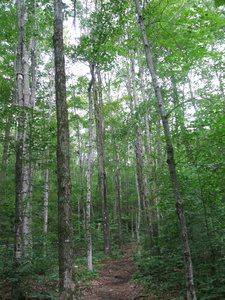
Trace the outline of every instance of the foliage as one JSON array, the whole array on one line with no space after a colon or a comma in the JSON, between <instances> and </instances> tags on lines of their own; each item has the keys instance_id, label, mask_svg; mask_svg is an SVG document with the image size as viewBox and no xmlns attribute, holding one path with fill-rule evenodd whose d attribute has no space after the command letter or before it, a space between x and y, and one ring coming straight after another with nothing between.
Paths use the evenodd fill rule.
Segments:
<instances>
[{"instance_id":1,"label":"foliage","mask_svg":"<svg viewBox=\"0 0 225 300\"><path fill-rule=\"evenodd\" d=\"M225 5L225 1L223 0L215 0L215 6L217 7Z\"/></svg>"}]
</instances>

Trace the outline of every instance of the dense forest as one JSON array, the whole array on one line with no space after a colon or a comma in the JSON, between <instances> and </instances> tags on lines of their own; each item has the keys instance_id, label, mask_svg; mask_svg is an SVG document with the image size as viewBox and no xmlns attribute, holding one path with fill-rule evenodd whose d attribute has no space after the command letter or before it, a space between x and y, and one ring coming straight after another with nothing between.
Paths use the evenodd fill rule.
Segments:
<instances>
[{"instance_id":1,"label":"dense forest","mask_svg":"<svg viewBox=\"0 0 225 300\"><path fill-rule=\"evenodd\" d=\"M53 0L0 0L0 115L0 153L1 157L0 178L0 265L1 299L56 299L65 300L80 299L78 288L82 281L87 281L97 275L98 267L103 257L113 259L122 255L128 242L134 242L133 258L137 266L133 279L141 284L153 299L159 299L159 292L169 291L176 297L163 299L225 299L225 65L225 4L223 0Z\"/></svg>"}]
</instances>

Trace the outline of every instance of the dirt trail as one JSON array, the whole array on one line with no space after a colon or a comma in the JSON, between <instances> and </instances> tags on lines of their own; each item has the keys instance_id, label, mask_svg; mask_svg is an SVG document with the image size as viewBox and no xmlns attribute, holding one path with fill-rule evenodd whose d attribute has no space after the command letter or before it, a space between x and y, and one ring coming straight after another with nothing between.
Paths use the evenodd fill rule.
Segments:
<instances>
[{"instance_id":1,"label":"dirt trail","mask_svg":"<svg viewBox=\"0 0 225 300\"><path fill-rule=\"evenodd\" d=\"M136 267L133 261L131 260L132 256L132 242L126 248L124 256L116 260L110 261L106 261L104 265L100 270L100 277L97 279L90 282L90 286L85 289L84 293L80 299L87 300L128 300L143 299L139 298L140 292L140 286L139 286L130 280L135 271Z\"/></svg>"}]
</instances>

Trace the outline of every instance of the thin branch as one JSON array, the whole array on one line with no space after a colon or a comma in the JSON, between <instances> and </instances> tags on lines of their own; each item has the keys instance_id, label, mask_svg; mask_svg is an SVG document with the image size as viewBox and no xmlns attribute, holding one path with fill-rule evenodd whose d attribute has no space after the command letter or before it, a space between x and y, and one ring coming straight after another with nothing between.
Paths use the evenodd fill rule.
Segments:
<instances>
[{"instance_id":1,"label":"thin branch","mask_svg":"<svg viewBox=\"0 0 225 300\"><path fill-rule=\"evenodd\" d=\"M187 100L182 102L177 105L166 114L166 118L168 118L168 117L175 109L179 107L185 103L190 102L192 102L193 99L189 99Z\"/></svg>"}]
</instances>

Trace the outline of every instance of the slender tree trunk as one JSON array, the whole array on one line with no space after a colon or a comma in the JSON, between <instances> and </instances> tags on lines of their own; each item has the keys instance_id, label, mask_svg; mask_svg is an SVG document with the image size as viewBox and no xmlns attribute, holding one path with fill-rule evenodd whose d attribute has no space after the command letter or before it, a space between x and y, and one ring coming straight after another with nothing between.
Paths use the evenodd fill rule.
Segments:
<instances>
[{"instance_id":1,"label":"slender tree trunk","mask_svg":"<svg viewBox=\"0 0 225 300\"><path fill-rule=\"evenodd\" d=\"M139 257L141 255L141 251L140 236L141 217L141 203L140 192L138 180L137 175L137 171L135 171L135 178L137 194L137 201L138 199L137 206L137 212L136 227L137 243L137 249Z\"/></svg>"},{"instance_id":2,"label":"slender tree trunk","mask_svg":"<svg viewBox=\"0 0 225 300\"><path fill-rule=\"evenodd\" d=\"M43 204L44 208L43 213L43 257L47 257L47 238L48 226L49 206L49 187L50 189L49 180L49 169L47 165L49 162L49 145L46 146L45 154L45 158L44 162L46 165L46 167L44 171L44 187ZM54 84L52 79L50 79L50 91L49 89L50 96L48 100L49 107L48 112L48 126L50 123L52 111L52 107L54 99L53 90L53 86Z\"/></svg>"},{"instance_id":3,"label":"slender tree trunk","mask_svg":"<svg viewBox=\"0 0 225 300\"><path fill-rule=\"evenodd\" d=\"M145 115L145 126L146 146L146 150L148 165L147 167L149 175L148 177L150 182L150 198L151 210L152 226L152 230L153 238L157 238L159 235L159 214L158 209L157 207L159 198L155 195L156 188L154 180L153 162L150 158L151 154L151 136L149 124L149 112L147 111Z\"/></svg>"},{"instance_id":4,"label":"slender tree trunk","mask_svg":"<svg viewBox=\"0 0 225 300\"><path fill-rule=\"evenodd\" d=\"M95 78L94 73L94 65L90 65L91 77L92 75L91 80L88 87L89 109L89 147L87 163L87 176L86 174L87 188L86 209L86 228L87 250L88 268L91 272L93 270L92 255L92 245L91 224L91 199L92 195L91 190L91 170L93 158L92 144L93 142L93 110L92 95L91 91L94 83Z\"/></svg>"},{"instance_id":5,"label":"slender tree trunk","mask_svg":"<svg viewBox=\"0 0 225 300\"><path fill-rule=\"evenodd\" d=\"M96 70L98 77L98 84L95 79L94 84L93 89L94 87L94 107L96 127L96 138L98 158L98 171L99 179L100 195L102 206L103 232L104 238L104 251L106 255L111 255L111 239L110 228L108 208L107 189L106 180L105 157L104 133L104 120L103 111L102 90L102 86L100 74L99 70Z\"/></svg>"},{"instance_id":6,"label":"slender tree trunk","mask_svg":"<svg viewBox=\"0 0 225 300\"><path fill-rule=\"evenodd\" d=\"M146 59L147 63L152 79L154 89L159 108L160 113L164 131L166 141L167 157L167 161L169 169L172 187L174 192L175 199L176 205L176 210L180 224L182 245L183 247L183 253L185 269L186 281L186 294L188 300L195 300L197 299L195 291L194 283L192 262L190 249L189 244L187 231L184 211L182 199L180 190L179 183L177 176L176 167L174 156L174 151L168 122L167 117L165 110L160 88L154 67L151 53L143 19L139 2L139 0L134 0L136 7L139 22L141 31L146 55Z\"/></svg>"},{"instance_id":7,"label":"slender tree trunk","mask_svg":"<svg viewBox=\"0 0 225 300\"><path fill-rule=\"evenodd\" d=\"M25 171L24 166L25 141L27 122L27 114L22 110L25 106L24 91L24 71L23 62L24 58L25 36L26 12L25 1L21 1L17 0L18 26L18 42L16 70L17 94L18 104L21 110L21 116L18 120L18 130L16 144L16 154L15 177L15 235L14 250L15 272L17 279L17 281L13 283L12 288L12 299L16 300L22 298L21 283L21 277L19 271L23 254L23 220L24 180L25 179L24 174Z\"/></svg>"},{"instance_id":8,"label":"slender tree trunk","mask_svg":"<svg viewBox=\"0 0 225 300\"><path fill-rule=\"evenodd\" d=\"M114 218L117 219L118 228L118 233L119 247L122 253L123 253L123 244L122 223L122 192L121 175L120 160L121 162L119 151L119 147L116 143L114 136L115 136L115 131L113 126L112 124L110 130L112 134L112 141L111 141L113 148L114 171L114 179L116 191L116 196L114 204ZM111 93L110 78L109 81L109 86L107 90L107 94L109 102L111 102ZM111 118L112 116L112 111L110 114Z\"/></svg>"},{"instance_id":9,"label":"slender tree trunk","mask_svg":"<svg viewBox=\"0 0 225 300\"><path fill-rule=\"evenodd\" d=\"M73 261L73 246L72 223L71 183L70 174L69 140L68 110L66 100L66 84L65 69L63 33L63 25L62 0L54 0L54 34L53 38L55 61L55 82L56 96L57 118L57 166L58 188L58 227L59 249L59 300L70 300L75 299L75 289Z\"/></svg>"},{"instance_id":10,"label":"slender tree trunk","mask_svg":"<svg viewBox=\"0 0 225 300\"><path fill-rule=\"evenodd\" d=\"M138 123L137 127L138 126L136 130L135 152L136 158L135 160L137 165L136 168L137 172L138 186L141 199L143 206L146 222L146 223L150 238L150 242L152 242L152 218L150 208L149 189L147 180L145 172L146 172L145 159L144 155L143 140L142 131L140 126ZM134 64L134 60L132 57L131 62L131 80L133 88L134 107L138 107L138 98L137 93L135 75Z\"/></svg>"},{"instance_id":11,"label":"slender tree trunk","mask_svg":"<svg viewBox=\"0 0 225 300\"><path fill-rule=\"evenodd\" d=\"M24 193L23 216L23 239L24 255L30 262L32 255L32 249L33 245L32 240L32 229L31 231L32 225L32 194L33 164L29 162L25 169L24 180L25 181L23 195ZM25 156L29 159L29 155Z\"/></svg>"},{"instance_id":12,"label":"slender tree trunk","mask_svg":"<svg viewBox=\"0 0 225 300\"><path fill-rule=\"evenodd\" d=\"M115 165L114 170L115 182L117 197L117 215L118 231L119 247L122 252L123 252L123 244L122 225L122 194L121 175L120 171L119 162L120 160L119 155L116 150L115 143L114 146L114 163Z\"/></svg>"},{"instance_id":13,"label":"slender tree trunk","mask_svg":"<svg viewBox=\"0 0 225 300\"><path fill-rule=\"evenodd\" d=\"M49 192L49 170L47 167L44 171L44 208L43 225L43 232L44 236L43 249L43 256L46 257L47 255L47 237L46 237L48 229L48 216Z\"/></svg>"},{"instance_id":14,"label":"slender tree trunk","mask_svg":"<svg viewBox=\"0 0 225 300\"><path fill-rule=\"evenodd\" d=\"M30 42L30 48L28 52L26 45L24 45L24 105L30 108L29 118L33 117L32 113L35 105L36 87L36 39L33 34L36 29L36 0L33 0L33 12L32 16L33 24L32 28L33 32ZM32 162L31 151L26 151L26 155L25 159L27 163L25 167L26 171L24 173L24 199L26 199L24 206L23 230L24 238L24 254L27 258L31 259L32 253L32 245L33 247L32 238L32 196L34 167L34 163ZM26 147L27 149L30 148L32 136L32 125L30 123L27 127L27 141L25 141ZM29 58L31 53L31 71L29 65L30 65ZM29 86L31 81L31 87Z\"/></svg>"},{"instance_id":15,"label":"slender tree trunk","mask_svg":"<svg viewBox=\"0 0 225 300\"><path fill-rule=\"evenodd\" d=\"M32 219L32 204L31 200L32 194L32 184L34 167L31 161L30 151L29 150L32 130L29 131L29 127L28 120L31 115L26 109L23 112L22 116L18 123L19 127L18 138L21 144L19 147L18 152L16 167L21 168L20 175L18 170L18 176L21 176L21 184L17 187L22 189L15 194L22 198L23 212L22 222L23 248L23 256L30 259L32 254L32 235L31 231ZM30 85L29 51L27 49L27 44L25 40L25 30L27 18L27 10L25 1L21 1L21 3L18 2L19 37L18 43L17 74L17 82L18 100L19 104L22 108L30 108L29 112L31 112L34 107L36 84L35 55L33 51L31 70L32 74L32 90L31 92ZM33 3L33 19L35 25L36 14L35 16L36 1L34 0ZM31 37L32 43L32 49L34 49L35 45L34 39Z\"/></svg>"},{"instance_id":16,"label":"slender tree trunk","mask_svg":"<svg viewBox=\"0 0 225 300\"><path fill-rule=\"evenodd\" d=\"M159 236L159 227L158 216L159 216L157 207L157 203L155 194L155 190L153 176L153 163L151 159L150 158L152 150L151 147L151 135L149 123L150 115L149 117L150 112L150 108L149 107L146 111L144 118L145 130L145 135L146 139L145 146L145 150L147 158L147 162L148 162L146 169L148 173L149 187L150 208L150 212L152 228L152 232L153 238ZM147 97L145 89L145 81L143 69L140 58L141 57L140 53L140 49L138 47L138 62L140 78L141 86L141 93L143 101L147 101Z\"/></svg>"},{"instance_id":17,"label":"slender tree trunk","mask_svg":"<svg viewBox=\"0 0 225 300\"><path fill-rule=\"evenodd\" d=\"M77 229L79 234L81 234L81 226L85 227L85 224L81 222L84 220L85 222L85 192L85 173L84 166L86 165L85 162L86 158L84 153L82 153L82 145L81 141L80 126L78 118L76 122L77 130L77 152L79 159L79 167L80 173L75 170L75 180L79 180L80 182L81 188L80 197L78 197L77 202L77 215L78 227ZM74 107L74 115L76 115L76 107Z\"/></svg>"}]
</instances>

